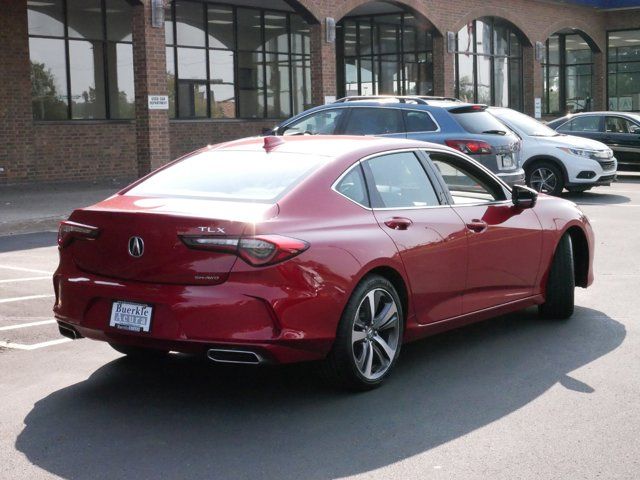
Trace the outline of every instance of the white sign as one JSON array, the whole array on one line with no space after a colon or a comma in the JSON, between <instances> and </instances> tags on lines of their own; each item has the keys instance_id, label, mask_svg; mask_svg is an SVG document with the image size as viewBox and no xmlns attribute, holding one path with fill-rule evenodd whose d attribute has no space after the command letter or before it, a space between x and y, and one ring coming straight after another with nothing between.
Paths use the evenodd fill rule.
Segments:
<instances>
[{"instance_id":1,"label":"white sign","mask_svg":"<svg viewBox=\"0 0 640 480\"><path fill-rule=\"evenodd\" d=\"M324 99L324 103L327 104L334 103L336 100L336 96L325 96Z\"/></svg>"},{"instance_id":2,"label":"white sign","mask_svg":"<svg viewBox=\"0 0 640 480\"><path fill-rule=\"evenodd\" d=\"M535 97L534 102L535 111L534 109L534 115L536 119L540 119L542 116L542 105L541 98L539 97Z\"/></svg>"},{"instance_id":3,"label":"white sign","mask_svg":"<svg viewBox=\"0 0 640 480\"><path fill-rule=\"evenodd\" d=\"M149 110L169 110L169 99L167 95L148 95L148 106Z\"/></svg>"}]
</instances>

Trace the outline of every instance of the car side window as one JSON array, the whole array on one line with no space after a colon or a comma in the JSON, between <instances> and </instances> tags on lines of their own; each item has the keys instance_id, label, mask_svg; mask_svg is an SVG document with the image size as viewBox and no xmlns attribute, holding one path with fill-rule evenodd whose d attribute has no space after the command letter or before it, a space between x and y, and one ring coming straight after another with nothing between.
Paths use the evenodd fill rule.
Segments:
<instances>
[{"instance_id":1,"label":"car side window","mask_svg":"<svg viewBox=\"0 0 640 480\"><path fill-rule=\"evenodd\" d=\"M356 203L366 207L370 206L365 184L364 178L360 164L358 164L349 171L340 181L336 186L335 190Z\"/></svg>"},{"instance_id":2,"label":"car side window","mask_svg":"<svg viewBox=\"0 0 640 480\"><path fill-rule=\"evenodd\" d=\"M313 135L330 135L335 134L341 120L347 112L347 109L336 109L332 110L324 110L307 116L284 127L280 133L282 135L302 135L306 134Z\"/></svg>"},{"instance_id":3,"label":"car side window","mask_svg":"<svg viewBox=\"0 0 640 480\"><path fill-rule=\"evenodd\" d=\"M371 195L371 203L374 208L399 208L436 206L440 204L435 190L421 163L413 152L400 152L375 157L363 163Z\"/></svg>"},{"instance_id":4,"label":"car side window","mask_svg":"<svg viewBox=\"0 0 640 480\"><path fill-rule=\"evenodd\" d=\"M640 133L640 127L633 122L627 119L621 117L613 116L606 116L605 119L605 131L609 133L613 133L632 134Z\"/></svg>"},{"instance_id":5,"label":"car side window","mask_svg":"<svg viewBox=\"0 0 640 480\"><path fill-rule=\"evenodd\" d=\"M465 160L444 154L434 153L429 153L430 158L447 186L455 205L486 203L505 200L504 190L483 172L472 165L465 165Z\"/></svg>"},{"instance_id":6,"label":"car side window","mask_svg":"<svg viewBox=\"0 0 640 480\"><path fill-rule=\"evenodd\" d=\"M405 126L407 132L430 132L438 130L438 126L427 112L415 111L411 110L409 111L403 111Z\"/></svg>"},{"instance_id":7,"label":"car side window","mask_svg":"<svg viewBox=\"0 0 640 480\"><path fill-rule=\"evenodd\" d=\"M361 107L359 108L352 108L345 130L345 134L356 135L378 135L400 133L404 132L400 110L393 108L375 108Z\"/></svg>"},{"instance_id":8,"label":"car side window","mask_svg":"<svg viewBox=\"0 0 640 480\"><path fill-rule=\"evenodd\" d=\"M562 131L581 132L588 132L595 133L600 131L600 117L595 115L584 116L575 118L566 124L561 128Z\"/></svg>"}]
</instances>

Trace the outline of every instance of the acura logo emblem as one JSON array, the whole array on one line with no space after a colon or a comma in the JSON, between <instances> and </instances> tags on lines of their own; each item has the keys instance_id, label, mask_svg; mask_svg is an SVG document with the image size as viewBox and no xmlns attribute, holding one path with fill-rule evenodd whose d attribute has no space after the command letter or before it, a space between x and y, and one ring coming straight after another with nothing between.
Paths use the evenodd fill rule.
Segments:
<instances>
[{"instance_id":1,"label":"acura logo emblem","mask_svg":"<svg viewBox=\"0 0 640 480\"><path fill-rule=\"evenodd\" d=\"M128 250L130 255L137 258L142 256L144 252L144 243L141 237L134 236L129 239L128 246Z\"/></svg>"}]
</instances>

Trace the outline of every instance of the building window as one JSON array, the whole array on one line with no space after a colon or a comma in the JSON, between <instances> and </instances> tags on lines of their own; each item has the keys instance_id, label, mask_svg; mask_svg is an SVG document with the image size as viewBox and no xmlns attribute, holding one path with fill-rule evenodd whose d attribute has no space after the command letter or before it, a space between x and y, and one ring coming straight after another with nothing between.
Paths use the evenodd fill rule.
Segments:
<instances>
[{"instance_id":1,"label":"building window","mask_svg":"<svg viewBox=\"0 0 640 480\"><path fill-rule=\"evenodd\" d=\"M170 94L170 117L175 118L286 118L311 106L310 27L299 15L289 12L240 7L190 0L175 0L167 13L165 27L168 83Z\"/></svg>"},{"instance_id":2,"label":"building window","mask_svg":"<svg viewBox=\"0 0 640 480\"><path fill-rule=\"evenodd\" d=\"M28 15L33 114L35 120L102 119L126 119L134 117L134 81L131 18L133 10L127 0L49 0L45 2L28 0Z\"/></svg>"},{"instance_id":3,"label":"building window","mask_svg":"<svg viewBox=\"0 0 640 480\"><path fill-rule=\"evenodd\" d=\"M628 111L640 111L640 30L628 30L624 31L614 31L608 33L608 106L609 110Z\"/></svg>"},{"instance_id":4,"label":"building window","mask_svg":"<svg viewBox=\"0 0 640 480\"><path fill-rule=\"evenodd\" d=\"M456 94L458 98L468 102L488 104L522 110L522 47L519 35L509 24L499 19L487 17L470 22L456 34Z\"/></svg>"},{"instance_id":5,"label":"building window","mask_svg":"<svg viewBox=\"0 0 640 480\"><path fill-rule=\"evenodd\" d=\"M592 51L588 43L579 33L562 33L553 35L546 41L546 49L542 64L543 78L543 114L553 115L589 111L593 109L592 88L592 74L593 66Z\"/></svg>"},{"instance_id":6,"label":"building window","mask_svg":"<svg viewBox=\"0 0 640 480\"><path fill-rule=\"evenodd\" d=\"M343 66L340 83L342 96L387 94L404 95L428 95L433 93L433 70L432 33L428 26L410 13L399 13L349 17L340 23L339 28L339 64Z\"/></svg>"}]
</instances>

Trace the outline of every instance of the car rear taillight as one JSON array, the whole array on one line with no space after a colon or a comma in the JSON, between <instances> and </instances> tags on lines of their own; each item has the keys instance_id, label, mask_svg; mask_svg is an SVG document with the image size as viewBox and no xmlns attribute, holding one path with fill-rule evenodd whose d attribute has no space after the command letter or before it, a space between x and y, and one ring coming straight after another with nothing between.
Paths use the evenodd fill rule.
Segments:
<instances>
[{"instance_id":1,"label":"car rear taillight","mask_svg":"<svg viewBox=\"0 0 640 480\"><path fill-rule=\"evenodd\" d=\"M62 247L67 246L74 239L96 239L100 231L98 227L82 224L70 221L64 221L60 223L58 234L58 245Z\"/></svg>"},{"instance_id":2,"label":"car rear taillight","mask_svg":"<svg viewBox=\"0 0 640 480\"><path fill-rule=\"evenodd\" d=\"M467 140L446 140L445 142L447 146L451 147L468 155L473 155L488 154L492 153L491 145L483 141Z\"/></svg>"},{"instance_id":3,"label":"car rear taillight","mask_svg":"<svg viewBox=\"0 0 640 480\"><path fill-rule=\"evenodd\" d=\"M263 266L272 265L292 258L309 248L309 244L301 240L278 235L260 235L249 237L226 237L204 236L181 236L182 241L190 248L201 249L228 253L237 255L252 266Z\"/></svg>"}]
</instances>

